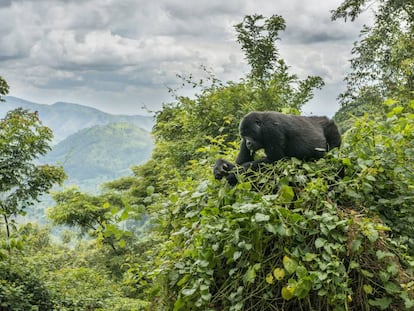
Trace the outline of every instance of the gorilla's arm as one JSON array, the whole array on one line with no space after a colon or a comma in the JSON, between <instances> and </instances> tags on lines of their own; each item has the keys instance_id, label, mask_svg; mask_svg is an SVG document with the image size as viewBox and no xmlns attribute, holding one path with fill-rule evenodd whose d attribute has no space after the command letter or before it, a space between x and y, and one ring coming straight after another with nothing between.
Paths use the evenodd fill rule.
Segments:
<instances>
[{"instance_id":1,"label":"gorilla's arm","mask_svg":"<svg viewBox=\"0 0 414 311\"><path fill-rule=\"evenodd\" d=\"M246 144L246 140L243 138L240 145L240 150L238 155L236 159L236 164L244 164L244 163L253 161L254 157L254 152L250 151L247 147Z\"/></svg>"},{"instance_id":2,"label":"gorilla's arm","mask_svg":"<svg viewBox=\"0 0 414 311\"><path fill-rule=\"evenodd\" d=\"M222 159L217 160L213 172L216 179L220 179L224 177L228 180L229 184L233 185L237 184L236 172L232 171L236 166L238 173L244 172L250 169L253 170L258 170L261 164L272 163L283 158L284 156L282 145L284 145L285 141L283 133L277 128L279 127L272 123L270 124L259 127L259 132L252 132L251 136L242 138L240 145L239 153L236 159L236 165ZM265 146L265 157L257 160L254 160L255 151L250 150L247 146L247 141L253 146ZM275 144L272 140L276 140L279 144ZM249 126L255 126L257 129L257 124Z\"/></svg>"}]
</instances>

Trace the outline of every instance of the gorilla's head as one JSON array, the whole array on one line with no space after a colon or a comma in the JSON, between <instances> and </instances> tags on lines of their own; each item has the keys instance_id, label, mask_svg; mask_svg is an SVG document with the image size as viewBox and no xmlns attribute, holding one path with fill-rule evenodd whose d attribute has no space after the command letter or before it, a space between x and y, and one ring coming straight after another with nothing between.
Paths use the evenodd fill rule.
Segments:
<instances>
[{"instance_id":1,"label":"gorilla's head","mask_svg":"<svg viewBox=\"0 0 414 311\"><path fill-rule=\"evenodd\" d=\"M248 114L241 120L239 130L240 135L245 142L247 148L252 152L254 152L262 148L263 148L262 139L262 123L263 115L259 112L252 112Z\"/></svg>"}]
</instances>

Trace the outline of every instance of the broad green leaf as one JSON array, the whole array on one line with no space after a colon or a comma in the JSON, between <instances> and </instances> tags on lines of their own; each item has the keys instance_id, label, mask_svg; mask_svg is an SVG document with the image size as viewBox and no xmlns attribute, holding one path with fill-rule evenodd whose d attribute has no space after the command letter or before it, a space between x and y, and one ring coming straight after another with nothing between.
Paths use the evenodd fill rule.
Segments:
<instances>
[{"instance_id":1,"label":"broad green leaf","mask_svg":"<svg viewBox=\"0 0 414 311\"><path fill-rule=\"evenodd\" d=\"M233 260L236 261L238 260L236 259L239 259L242 254L243 253L239 251L235 251L237 252L234 252L233 256Z\"/></svg>"},{"instance_id":2,"label":"broad green leaf","mask_svg":"<svg viewBox=\"0 0 414 311\"><path fill-rule=\"evenodd\" d=\"M269 221L270 217L271 216L260 213L256 213L254 219L257 222L262 222Z\"/></svg>"},{"instance_id":3,"label":"broad green leaf","mask_svg":"<svg viewBox=\"0 0 414 311\"><path fill-rule=\"evenodd\" d=\"M180 292L185 296L190 296L194 294L197 289L198 288L194 287L190 289L184 289Z\"/></svg>"},{"instance_id":4,"label":"broad green leaf","mask_svg":"<svg viewBox=\"0 0 414 311\"><path fill-rule=\"evenodd\" d=\"M286 255L283 258L283 264L286 271L290 274L294 273L295 272L298 265L298 264L295 260L291 258Z\"/></svg>"},{"instance_id":5,"label":"broad green leaf","mask_svg":"<svg viewBox=\"0 0 414 311\"><path fill-rule=\"evenodd\" d=\"M308 262L312 261L316 258L317 258L318 255L313 253L306 253L302 258L303 261Z\"/></svg>"},{"instance_id":6,"label":"broad green leaf","mask_svg":"<svg viewBox=\"0 0 414 311\"><path fill-rule=\"evenodd\" d=\"M398 271L398 266L393 262L392 262L388 265L387 270L387 271L393 275L397 275L399 270Z\"/></svg>"},{"instance_id":7,"label":"broad green leaf","mask_svg":"<svg viewBox=\"0 0 414 311\"><path fill-rule=\"evenodd\" d=\"M315 246L316 248L320 248L324 246L326 244L326 240L321 238L317 238L315 241Z\"/></svg>"},{"instance_id":8,"label":"broad green leaf","mask_svg":"<svg viewBox=\"0 0 414 311\"><path fill-rule=\"evenodd\" d=\"M291 187L287 185L282 185L279 190L278 193L279 198L284 202L291 202L293 199L295 195L293 190L292 187Z\"/></svg>"},{"instance_id":9,"label":"broad green leaf","mask_svg":"<svg viewBox=\"0 0 414 311\"><path fill-rule=\"evenodd\" d=\"M377 259L381 260L385 258L386 257L391 257L395 256L393 254L389 252L385 252L380 250L378 250L377 249L376 254Z\"/></svg>"},{"instance_id":10,"label":"broad green leaf","mask_svg":"<svg viewBox=\"0 0 414 311\"><path fill-rule=\"evenodd\" d=\"M351 248L352 252L356 252L359 251L359 250L361 246L362 242L360 239L356 239L352 241L350 247L351 245Z\"/></svg>"},{"instance_id":11,"label":"broad green leaf","mask_svg":"<svg viewBox=\"0 0 414 311\"><path fill-rule=\"evenodd\" d=\"M385 289L387 293L392 294L392 295L400 292L401 290L400 286L392 282L387 282L384 286Z\"/></svg>"},{"instance_id":12,"label":"broad green leaf","mask_svg":"<svg viewBox=\"0 0 414 311\"><path fill-rule=\"evenodd\" d=\"M256 270L257 272L260 268L261 266L260 264L256 264L254 265L249 267L247 271L243 277L243 281L246 283L252 283L255 281L256 275Z\"/></svg>"},{"instance_id":13,"label":"broad green leaf","mask_svg":"<svg viewBox=\"0 0 414 311\"><path fill-rule=\"evenodd\" d=\"M303 266L299 265L300 266L297 266L296 270L296 274L298 277L299 278L303 278L308 275L308 273L307 269Z\"/></svg>"},{"instance_id":14,"label":"broad green leaf","mask_svg":"<svg viewBox=\"0 0 414 311\"><path fill-rule=\"evenodd\" d=\"M380 298L373 300L372 299L368 300L368 303L372 306L378 307L382 310L387 310L392 301L392 298L388 297L382 297L384 298Z\"/></svg>"}]
</instances>

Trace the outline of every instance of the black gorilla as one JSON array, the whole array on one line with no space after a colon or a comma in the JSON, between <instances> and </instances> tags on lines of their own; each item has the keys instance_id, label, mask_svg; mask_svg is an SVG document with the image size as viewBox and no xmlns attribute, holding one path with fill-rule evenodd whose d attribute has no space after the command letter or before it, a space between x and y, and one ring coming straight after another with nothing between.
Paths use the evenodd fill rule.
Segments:
<instances>
[{"instance_id":1,"label":"black gorilla","mask_svg":"<svg viewBox=\"0 0 414 311\"><path fill-rule=\"evenodd\" d=\"M332 148L339 147L341 143L341 137L335 122L326 117L314 116L306 116L286 115L281 113L270 111L265 112L252 112L246 115L241 121L239 130L242 138L239 153L236 160L236 164L241 166L243 171L249 168L254 170L258 168L261 163L272 163L281 159L293 157L306 161L316 159L323 157L324 153ZM216 179L226 178L231 185L235 185L237 181L235 174L231 171L236 165L222 159L218 159L214 168L214 175ZM259 160L254 160L254 153L258 150L263 148L267 156Z\"/></svg>"}]
</instances>

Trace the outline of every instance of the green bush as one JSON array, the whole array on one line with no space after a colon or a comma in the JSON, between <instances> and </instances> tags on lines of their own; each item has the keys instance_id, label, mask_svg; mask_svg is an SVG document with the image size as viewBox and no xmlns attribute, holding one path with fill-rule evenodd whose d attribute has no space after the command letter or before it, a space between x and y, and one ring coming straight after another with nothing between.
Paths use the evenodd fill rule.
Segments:
<instances>
[{"instance_id":1,"label":"green bush","mask_svg":"<svg viewBox=\"0 0 414 311\"><path fill-rule=\"evenodd\" d=\"M51 310L55 310L50 293L47 289L43 281L36 275L35 271L28 268L21 264L16 264L7 259L3 261L0 260L0 310L9 311L16 311L39 310L46 311Z\"/></svg>"},{"instance_id":2,"label":"green bush","mask_svg":"<svg viewBox=\"0 0 414 311\"><path fill-rule=\"evenodd\" d=\"M410 247L414 218L412 205L414 195L413 160L414 104L403 106L390 101L386 103L387 113L385 117L370 118L366 116L356 120L354 126L345 134L342 150L334 150L318 161L306 163L293 159L266 166L258 173L240 177L240 183L234 188L213 180L208 160L218 151L214 145L199 151L205 153L205 160L191 162L190 167L197 180L186 180L181 183L179 192L170 194L167 202L158 202L152 206L159 223L158 252L153 249L147 252L154 259L147 265L131 270L140 286L149 288L145 293L152 293L159 303L151 309L170 310L408 310L414 307L413 293L414 279L412 272L414 262L411 257ZM345 177L341 179L337 174L345 166Z\"/></svg>"}]
</instances>

